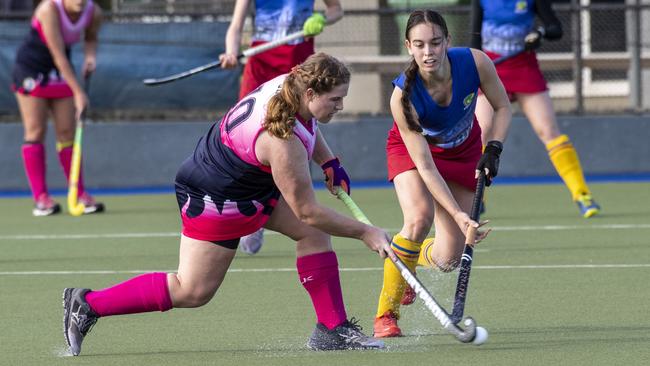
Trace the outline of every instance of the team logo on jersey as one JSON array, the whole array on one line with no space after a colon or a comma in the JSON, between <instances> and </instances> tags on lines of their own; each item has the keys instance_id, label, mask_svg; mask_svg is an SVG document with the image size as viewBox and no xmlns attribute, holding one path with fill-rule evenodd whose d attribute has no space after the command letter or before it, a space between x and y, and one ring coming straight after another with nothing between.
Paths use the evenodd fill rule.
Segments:
<instances>
[{"instance_id":1,"label":"team logo on jersey","mask_svg":"<svg viewBox=\"0 0 650 366\"><path fill-rule=\"evenodd\" d=\"M522 1L517 1L515 4L515 13L518 14L526 13L528 10L528 4L526 0L520 0Z\"/></svg>"},{"instance_id":2,"label":"team logo on jersey","mask_svg":"<svg viewBox=\"0 0 650 366\"><path fill-rule=\"evenodd\" d=\"M36 85L36 81L35 79L31 77L28 77L24 79L22 85L23 89L27 92L30 92L35 89Z\"/></svg>"},{"instance_id":3,"label":"team logo on jersey","mask_svg":"<svg viewBox=\"0 0 650 366\"><path fill-rule=\"evenodd\" d=\"M472 103L474 99L475 95L475 93L471 93L465 97L463 101L464 107L464 109L467 109Z\"/></svg>"}]
</instances>

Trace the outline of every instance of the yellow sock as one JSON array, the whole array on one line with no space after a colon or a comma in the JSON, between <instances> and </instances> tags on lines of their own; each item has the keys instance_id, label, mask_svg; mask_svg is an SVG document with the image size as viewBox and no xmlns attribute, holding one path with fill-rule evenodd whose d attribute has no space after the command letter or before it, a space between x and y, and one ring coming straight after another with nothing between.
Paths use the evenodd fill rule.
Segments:
<instances>
[{"instance_id":1,"label":"yellow sock","mask_svg":"<svg viewBox=\"0 0 650 366\"><path fill-rule=\"evenodd\" d=\"M427 238L423 241L421 248L420 253L417 264L418 266L431 267L437 267L435 263L432 259L431 253L434 243L434 238L433 237Z\"/></svg>"},{"instance_id":2,"label":"yellow sock","mask_svg":"<svg viewBox=\"0 0 650 366\"><path fill-rule=\"evenodd\" d=\"M567 135L561 135L547 144L546 147L550 159L558 173L563 180L570 191L574 202L581 195L590 193L589 189L586 183L577 153Z\"/></svg>"},{"instance_id":3,"label":"yellow sock","mask_svg":"<svg viewBox=\"0 0 650 366\"><path fill-rule=\"evenodd\" d=\"M73 146L73 141L61 142L56 141L56 148L57 152L59 152L65 148Z\"/></svg>"},{"instance_id":4,"label":"yellow sock","mask_svg":"<svg viewBox=\"0 0 650 366\"><path fill-rule=\"evenodd\" d=\"M406 286L406 283L396 267L388 257L384 263L384 273L383 286L380 294L378 308L376 318L384 315L386 311L392 311L398 319L399 317L399 309L400 301ZM391 247L393 250L407 266L412 271L414 271L419 255L421 243L411 241L397 234L392 238Z\"/></svg>"}]
</instances>

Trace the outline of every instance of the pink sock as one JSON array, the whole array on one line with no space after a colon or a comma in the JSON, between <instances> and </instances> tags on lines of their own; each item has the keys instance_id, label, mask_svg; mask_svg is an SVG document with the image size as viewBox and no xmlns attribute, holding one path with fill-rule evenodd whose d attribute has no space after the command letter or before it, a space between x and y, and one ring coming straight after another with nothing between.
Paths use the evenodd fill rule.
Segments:
<instances>
[{"instance_id":1,"label":"pink sock","mask_svg":"<svg viewBox=\"0 0 650 366\"><path fill-rule=\"evenodd\" d=\"M46 165L44 144L40 143L26 143L22 145L22 155L26 174L35 202L42 193L47 193L46 176Z\"/></svg>"},{"instance_id":2,"label":"pink sock","mask_svg":"<svg viewBox=\"0 0 650 366\"><path fill-rule=\"evenodd\" d=\"M141 275L116 285L112 287L97 291L91 291L86 294L86 300L94 311L100 316L120 315L156 311L166 311L172 309L172 304L168 289L166 273L156 272Z\"/></svg>"},{"instance_id":3,"label":"pink sock","mask_svg":"<svg viewBox=\"0 0 650 366\"><path fill-rule=\"evenodd\" d=\"M58 156L60 164L64 172L67 181L69 181L71 166L72 155L73 151L73 147L70 146L63 148L58 152ZM83 171L80 165L79 177L77 186L78 188L78 196L81 196L84 192L83 174L82 173Z\"/></svg>"},{"instance_id":4,"label":"pink sock","mask_svg":"<svg viewBox=\"0 0 650 366\"><path fill-rule=\"evenodd\" d=\"M318 253L297 258L296 264L298 271L300 281L309 294L317 316L318 321L324 325L329 329L332 329L346 321L347 317L342 297L342 293L340 284L337 258L335 253L331 251L332 252Z\"/></svg>"}]
</instances>

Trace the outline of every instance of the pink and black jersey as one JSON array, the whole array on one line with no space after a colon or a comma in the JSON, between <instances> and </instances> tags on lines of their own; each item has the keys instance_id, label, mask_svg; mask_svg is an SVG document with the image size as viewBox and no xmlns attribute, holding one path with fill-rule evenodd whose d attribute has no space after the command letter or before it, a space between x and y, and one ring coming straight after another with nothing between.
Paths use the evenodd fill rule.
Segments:
<instances>
[{"instance_id":1,"label":"pink and black jersey","mask_svg":"<svg viewBox=\"0 0 650 366\"><path fill-rule=\"evenodd\" d=\"M282 75L261 86L239 102L199 140L194 152L182 165L176 177L176 192L183 223L183 234L196 240L217 241L232 240L254 232L265 224L277 202L280 193L273 180L270 167L260 163L255 154L255 145L260 134L264 129L262 125L265 118L268 101L280 88L287 75ZM293 129L294 133L304 145L310 159L316 142L317 122L313 119L304 123L297 121Z\"/></svg>"},{"instance_id":2,"label":"pink and black jersey","mask_svg":"<svg viewBox=\"0 0 650 366\"><path fill-rule=\"evenodd\" d=\"M271 97L277 93L286 77L285 73L265 83L248 95L229 111L221 123L221 142L233 151L236 155L249 164L257 166L261 169L270 172L269 168L261 165L256 158L254 148L259 133L263 130L262 123L266 115L267 104ZM317 127L316 121L312 119L306 123L297 122L294 128L294 133L301 141L305 147L310 160L313 152L315 140L315 134Z\"/></svg>"},{"instance_id":3,"label":"pink and black jersey","mask_svg":"<svg viewBox=\"0 0 650 366\"><path fill-rule=\"evenodd\" d=\"M72 96L72 91L62 78L55 64L47 45L48 43L39 21L33 16L30 31L18 50L13 73L13 90L21 93L44 98L62 98ZM62 0L51 0L57 9L59 16L60 30L65 46L66 57L70 58L70 46L79 41L85 30L92 24L94 12L94 5L92 0L88 0L78 20L74 22L70 19L64 10Z\"/></svg>"}]
</instances>

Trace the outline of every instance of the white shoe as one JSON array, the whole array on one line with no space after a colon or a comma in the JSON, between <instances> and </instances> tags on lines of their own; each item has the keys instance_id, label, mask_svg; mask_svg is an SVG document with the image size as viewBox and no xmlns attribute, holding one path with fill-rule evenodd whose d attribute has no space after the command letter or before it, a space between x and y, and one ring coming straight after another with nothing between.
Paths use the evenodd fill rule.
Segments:
<instances>
[{"instance_id":1,"label":"white shoe","mask_svg":"<svg viewBox=\"0 0 650 366\"><path fill-rule=\"evenodd\" d=\"M35 202L35 206L32 211L33 215L38 217L43 216L48 216L56 214L60 212L61 208L59 204L52 200L52 198L46 193L42 193Z\"/></svg>"},{"instance_id":2,"label":"white shoe","mask_svg":"<svg viewBox=\"0 0 650 366\"><path fill-rule=\"evenodd\" d=\"M253 233L245 236L240 239L239 247L241 251L247 254L252 255L256 254L261 248L263 244L264 240L263 234L265 229L261 228Z\"/></svg>"}]
</instances>

